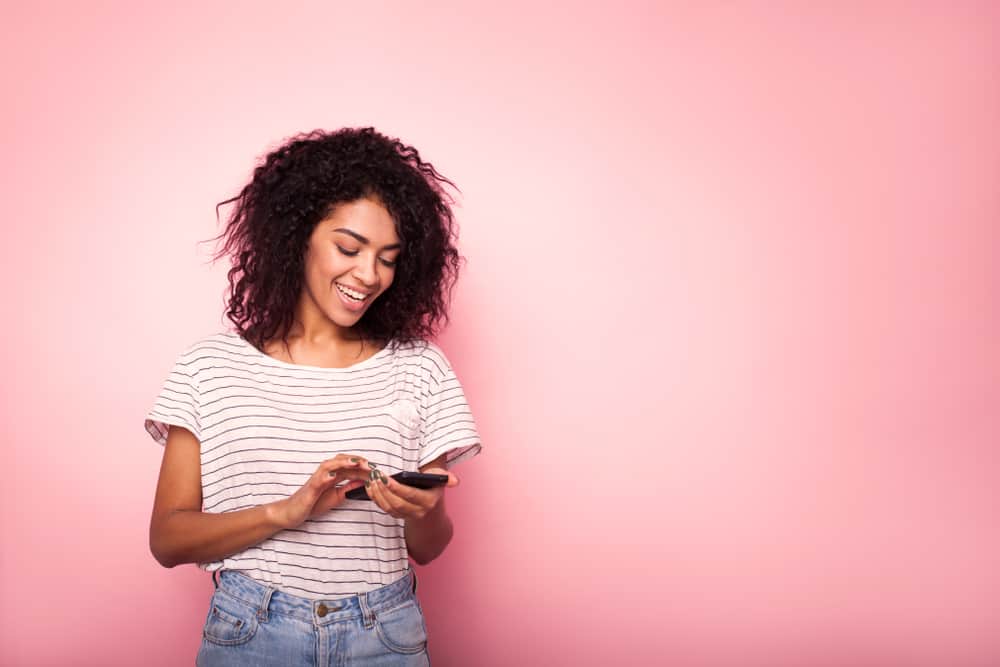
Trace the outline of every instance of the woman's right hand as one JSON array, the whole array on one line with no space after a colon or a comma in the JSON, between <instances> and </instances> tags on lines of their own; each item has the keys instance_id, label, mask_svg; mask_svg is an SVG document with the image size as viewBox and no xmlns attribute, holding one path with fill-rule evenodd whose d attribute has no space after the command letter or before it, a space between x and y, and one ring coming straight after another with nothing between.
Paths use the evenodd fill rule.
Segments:
<instances>
[{"instance_id":1,"label":"woman's right hand","mask_svg":"<svg viewBox=\"0 0 1000 667\"><path fill-rule=\"evenodd\" d=\"M273 503L272 507L276 522L284 529L297 527L306 520L320 515L340 505L344 501L347 491L364 485L364 480L368 479L371 470L366 459L359 456L347 454L340 454L321 463L307 482L288 498ZM336 485L347 480L354 480L339 487Z\"/></svg>"},{"instance_id":2,"label":"woman's right hand","mask_svg":"<svg viewBox=\"0 0 1000 667\"><path fill-rule=\"evenodd\" d=\"M171 425L167 436L150 524L150 549L157 561L168 568L183 563L197 563L217 561L262 542L283 529L296 527L309 518L320 515L341 504L348 490L361 485L372 469L363 457L343 453L323 462L304 485L288 498L228 512L203 512L200 449L200 443L193 433L182 427Z\"/></svg>"}]
</instances>

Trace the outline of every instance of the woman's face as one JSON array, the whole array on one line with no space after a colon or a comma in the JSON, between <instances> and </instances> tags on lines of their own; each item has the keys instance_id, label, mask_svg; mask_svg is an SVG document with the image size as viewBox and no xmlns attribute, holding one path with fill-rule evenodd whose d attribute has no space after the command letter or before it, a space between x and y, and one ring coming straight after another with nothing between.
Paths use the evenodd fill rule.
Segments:
<instances>
[{"instance_id":1,"label":"woman's face","mask_svg":"<svg viewBox=\"0 0 1000 667\"><path fill-rule=\"evenodd\" d=\"M305 277L303 299L312 304L328 319L344 329L354 326L370 306L392 283L395 271L395 263L400 252L400 241L392 218L384 206L375 199L364 198L355 201L338 204L329 216L318 222L308 242L304 259Z\"/></svg>"}]
</instances>

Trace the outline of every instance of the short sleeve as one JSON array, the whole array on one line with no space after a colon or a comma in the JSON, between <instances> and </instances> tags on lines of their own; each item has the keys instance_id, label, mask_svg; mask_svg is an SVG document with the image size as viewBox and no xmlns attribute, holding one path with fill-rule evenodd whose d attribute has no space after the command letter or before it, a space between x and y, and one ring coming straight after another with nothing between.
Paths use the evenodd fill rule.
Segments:
<instances>
[{"instance_id":1,"label":"short sleeve","mask_svg":"<svg viewBox=\"0 0 1000 667\"><path fill-rule=\"evenodd\" d=\"M170 424L187 428L201 442L200 407L200 394L194 367L188 351L178 357L162 388L144 422L145 429L156 442L165 446Z\"/></svg>"},{"instance_id":2,"label":"short sleeve","mask_svg":"<svg viewBox=\"0 0 1000 667\"><path fill-rule=\"evenodd\" d=\"M430 378L427 388L420 405L420 420L421 424L419 465L424 465L446 453L446 462L450 466L473 457L481 451L480 437L462 386L446 358L437 347L432 345L428 348L426 361Z\"/></svg>"}]
</instances>

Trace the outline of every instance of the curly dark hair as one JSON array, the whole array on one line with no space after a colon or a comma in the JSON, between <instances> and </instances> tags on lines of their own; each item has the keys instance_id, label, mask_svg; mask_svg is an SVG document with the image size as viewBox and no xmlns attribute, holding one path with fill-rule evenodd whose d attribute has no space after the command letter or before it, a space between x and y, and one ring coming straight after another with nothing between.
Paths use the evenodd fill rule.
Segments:
<instances>
[{"instance_id":1,"label":"curly dark hair","mask_svg":"<svg viewBox=\"0 0 1000 667\"><path fill-rule=\"evenodd\" d=\"M462 259L454 245L457 232L451 209L452 200L443 187L458 188L421 157L416 149L370 128L344 128L333 132L317 130L292 137L263 159L240 194L215 206L235 205L225 229L216 240L226 239L214 258L231 257L226 315L235 325L240 335L260 350L274 337L287 338L304 282L304 252L315 226L338 204L372 196L385 206L393 220L402 245L392 284L370 307L354 327L361 337L386 343L392 339L407 341L433 337L448 321L447 310Z\"/></svg>"}]
</instances>

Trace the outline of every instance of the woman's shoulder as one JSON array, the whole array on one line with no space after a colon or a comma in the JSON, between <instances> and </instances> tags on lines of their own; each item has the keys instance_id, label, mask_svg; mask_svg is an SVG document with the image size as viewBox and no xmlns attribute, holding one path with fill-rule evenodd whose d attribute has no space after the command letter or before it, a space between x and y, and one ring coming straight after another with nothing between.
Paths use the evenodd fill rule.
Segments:
<instances>
[{"instance_id":1,"label":"woman's shoulder","mask_svg":"<svg viewBox=\"0 0 1000 667\"><path fill-rule=\"evenodd\" d=\"M397 355L423 358L427 357L444 359L445 355L442 349L435 343L427 339L413 339L403 341L399 340L395 340L390 343Z\"/></svg>"},{"instance_id":2,"label":"woman's shoulder","mask_svg":"<svg viewBox=\"0 0 1000 667\"><path fill-rule=\"evenodd\" d=\"M423 369L427 373L436 377L442 377L450 368L450 364L442 348L434 342L426 339L415 339L406 341L396 341L392 343L395 356L407 360Z\"/></svg>"},{"instance_id":3,"label":"woman's shoulder","mask_svg":"<svg viewBox=\"0 0 1000 667\"><path fill-rule=\"evenodd\" d=\"M185 346L177 357L179 362L193 363L201 359L222 355L231 355L245 352L245 348L249 344L236 333L228 331L220 331L201 337Z\"/></svg>"}]
</instances>

